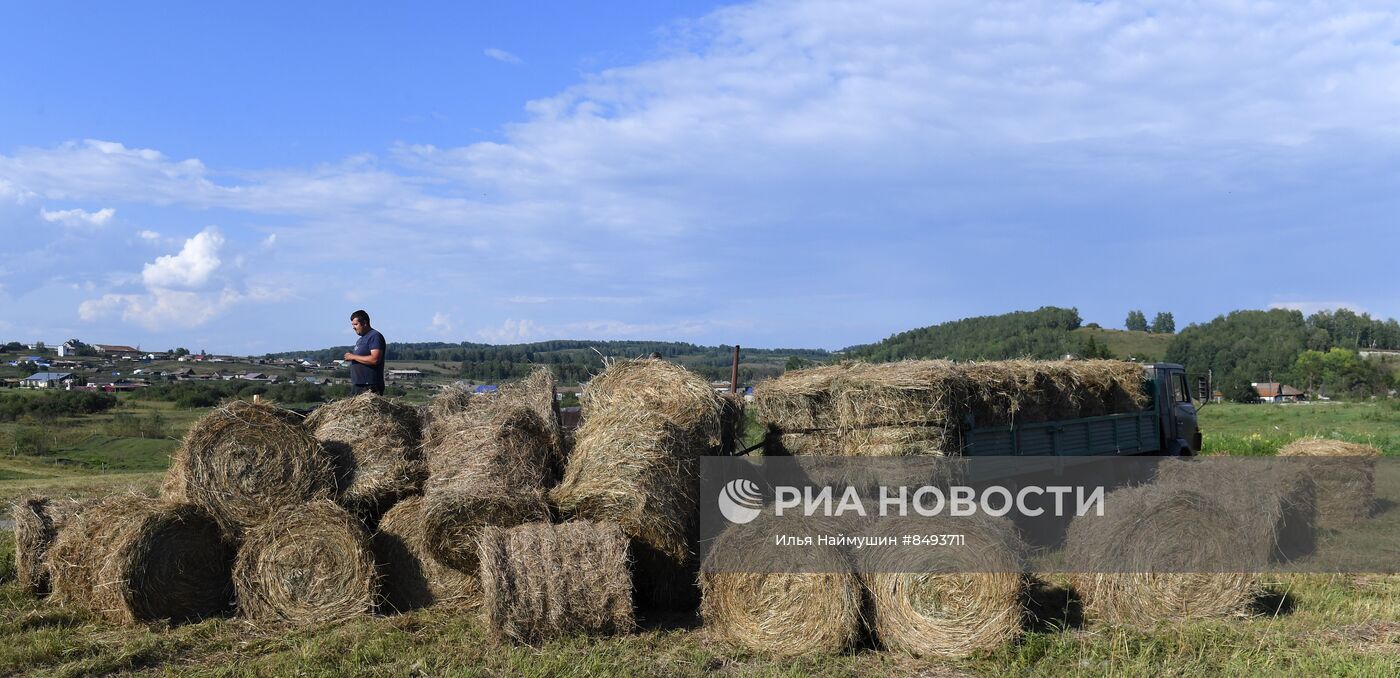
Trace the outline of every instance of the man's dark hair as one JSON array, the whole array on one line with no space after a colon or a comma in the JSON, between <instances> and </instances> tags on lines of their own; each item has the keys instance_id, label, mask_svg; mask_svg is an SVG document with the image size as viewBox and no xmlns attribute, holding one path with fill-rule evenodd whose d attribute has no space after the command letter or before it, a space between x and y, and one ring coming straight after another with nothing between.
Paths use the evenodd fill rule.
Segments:
<instances>
[{"instance_id":1,"label":"man's dark hair","mask_svg":"<svg viewBox=\"0 0 1400 678\"><path fill-rule=\"evenodd\" d=\"M366 325L370 325L370 318L366 311L362 310L357 310L351 314L350 318L352 321L357 319L361 321L362 324Z\"/></svg>"}]
</instances>

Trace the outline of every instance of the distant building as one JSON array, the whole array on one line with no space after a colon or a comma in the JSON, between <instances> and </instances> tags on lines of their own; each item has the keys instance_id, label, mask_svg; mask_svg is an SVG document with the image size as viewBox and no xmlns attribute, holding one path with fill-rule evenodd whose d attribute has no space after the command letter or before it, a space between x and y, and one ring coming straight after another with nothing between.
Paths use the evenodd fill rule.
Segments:
<instances>
[{"instance_id":1,"label":"distant building","mask_svg":"<svg viewBox=\"0 0 1400 678\"><path fill-rule=\"evenodd\" d=\"M121 358L129 358L141 356L139 349L123 345L114 345L94 344L93 347L100 355Z\"/></svg>"},{"instance_id":2,"label":"distant building","mask_svg":"<svg viewBox=\"0 0 1400 678\"><path fill-rule=\"evenodd\" d=\"M75 380L74 376L70 373L48 372L40 372L32 375L20 381L20 386L28 388L69 388L74 384Z\"/></svg>"},{"instance_id":3,"label":"distant building","mask_svg":"<svg viewBox=\"0 0 1400 678\"><path fill-rule=\"evenodd\" d=\"M1289 385L1273 382L1252 383L1259 401L1266 403L1279 403L1296 402L1306 399L1306 393Z\"/></svg>"},{"instance_id":4,"label":"distant building","mask_svg":"<svg viewBox=\"0 0 1400 678\"><path fill-rule=\"evenodd\" d=\"M420 370L387 370L386 375L386 380L391 381L421 381L424 375Z\"/></svg>"}]
</instances>

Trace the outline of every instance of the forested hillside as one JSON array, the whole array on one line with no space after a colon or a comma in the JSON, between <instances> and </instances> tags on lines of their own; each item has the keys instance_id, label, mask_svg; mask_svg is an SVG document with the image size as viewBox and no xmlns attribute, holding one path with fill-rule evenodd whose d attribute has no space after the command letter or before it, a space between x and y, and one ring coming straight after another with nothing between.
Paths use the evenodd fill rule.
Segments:
<instances>
[{"instance_id":1,"label":"forested hillside","mask_svg":"<svg viewBox=\"0 0 1400 678\"><path fill-rule=\"evenodd\" d=\"M907 359L945 358L957 360L990 360L1026 357L1053 359L1069 354L1078 354L1082 348L1079 339L1070 333L1082 324L1078 311L1072 308L1044 307L1035 311L969 318L902 332L877 343L850 347L843 352L849 357L879 362Z\"/></svg>"}]
</instances>

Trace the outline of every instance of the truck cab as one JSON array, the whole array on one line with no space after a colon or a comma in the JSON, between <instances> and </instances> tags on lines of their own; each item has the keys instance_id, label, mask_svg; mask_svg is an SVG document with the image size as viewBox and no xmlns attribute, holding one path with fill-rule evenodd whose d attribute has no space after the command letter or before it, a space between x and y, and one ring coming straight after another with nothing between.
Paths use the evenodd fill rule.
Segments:
<instances>
[{"instance_id":1,"label":"truck cab","mask_svg":"<svg viewBox=\"0 0 1400 678\"><path fill-rule=\"evenodd\" d=\"M1146 384L1153 398L1154 409L1160 420L1159 427L1162 443L1161 454L1172 456L1191 456L1202 450L1203 438L1198 423L1196 407L1193 402L1183 366L1175 363L1156 363L1144 365Z\"/></svg>"}]
</instances>

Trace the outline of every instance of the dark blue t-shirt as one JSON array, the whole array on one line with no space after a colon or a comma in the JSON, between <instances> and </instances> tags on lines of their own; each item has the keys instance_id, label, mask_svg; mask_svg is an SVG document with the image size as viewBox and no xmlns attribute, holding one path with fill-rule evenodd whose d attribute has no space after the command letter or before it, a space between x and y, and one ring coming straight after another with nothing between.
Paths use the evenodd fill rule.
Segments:
<instances>
[{"instance_id":1,"label":"dark blue t-shirt","mask_svg":"<svg viewBox=\"0 0 1400 678\"><path fill-rule=\"evenodd\" d=\"M369 356L372 350L378 348L381 353L379 363L373 367L354 362L350 363L351 377L351 383L355 385L384 385L384 363L387 356L386 342L382 334L376 330L372 328L359 338L353 348L352 353L358 356Z\"/></svg>"}]
</instances>

